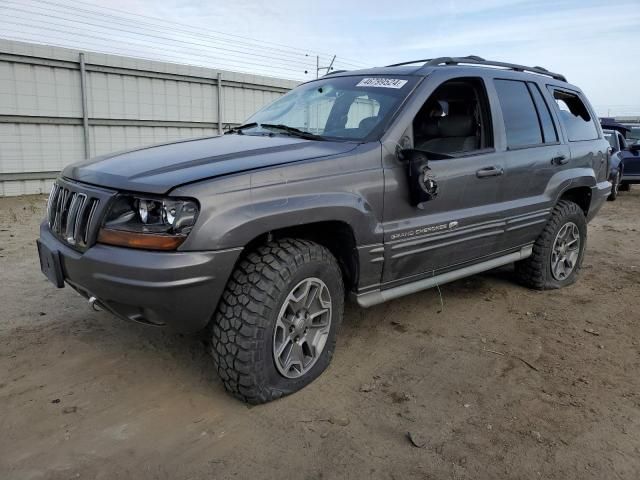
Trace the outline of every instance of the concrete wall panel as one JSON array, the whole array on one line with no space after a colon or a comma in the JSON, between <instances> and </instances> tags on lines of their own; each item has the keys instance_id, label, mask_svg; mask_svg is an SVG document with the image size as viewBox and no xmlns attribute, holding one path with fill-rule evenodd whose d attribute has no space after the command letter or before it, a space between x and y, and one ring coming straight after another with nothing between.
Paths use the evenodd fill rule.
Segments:
<instances>
[{"instance_id":1,"label":"concrete wall panel","mask_svg":"<svg viewBox=\"0 0 640 480\"><path fill-rule=\"evenodd\" d=\"M191 66L94 53L85 53L89 149L90 156L187 138L216 135L218 130L218 73L222 73L222 124L237 124L296 85L293 81ZM0 39L0 196L47 192L51 182L50 178L67 165L85 158L85 152L79 52L68 49L31 44Z\"/></svg>"}]
</instances>

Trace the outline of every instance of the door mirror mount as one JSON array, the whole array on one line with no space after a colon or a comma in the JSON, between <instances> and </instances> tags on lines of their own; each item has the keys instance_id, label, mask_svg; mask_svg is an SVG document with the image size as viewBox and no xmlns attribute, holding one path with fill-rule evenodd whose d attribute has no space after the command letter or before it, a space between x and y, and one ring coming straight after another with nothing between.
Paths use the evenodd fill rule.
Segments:
<instances>
[{"instance_id":1,"label":"door mirror mount","mask_svg":"<svg viewBox=\"0 0 640 480\"><path fill-rule=\"evenodd\" d=\"M412 149L400 150L398 157L405 163L406 167L409 190L409 200L412 205L421 208L423 203L434 199L438 194L438 185L436 181L435 176L429 167L430 154L423 151Z\"/></svg>"}]
</instances>

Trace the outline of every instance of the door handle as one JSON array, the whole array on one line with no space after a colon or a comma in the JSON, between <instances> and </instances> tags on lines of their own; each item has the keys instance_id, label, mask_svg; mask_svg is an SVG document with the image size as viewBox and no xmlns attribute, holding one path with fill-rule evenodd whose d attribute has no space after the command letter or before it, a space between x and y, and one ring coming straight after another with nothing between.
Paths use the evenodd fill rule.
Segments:
<instances>
[{"instance_id":1,"label":"door handle","mask_svg":"<svg viewBox=\"0 0 640 480\"><path fill-rule=\"evenodd\" d=\"M561 155L551 159L551 163L557 165L563 165L568 163L570 161L569 160L565 155Z\"/></svg>"},{"instance_id":2,"label":"door handle","mask_svg":"<svg viewBox=\"0 0 640 480\"><path fill-rule=\"evenodd\" d=\"M483 178L502 175L504 172L503 168L492 166L493 167L489 167L481 169L476 172L476 176L479 178Z\"/></svg>"}]
</instances>

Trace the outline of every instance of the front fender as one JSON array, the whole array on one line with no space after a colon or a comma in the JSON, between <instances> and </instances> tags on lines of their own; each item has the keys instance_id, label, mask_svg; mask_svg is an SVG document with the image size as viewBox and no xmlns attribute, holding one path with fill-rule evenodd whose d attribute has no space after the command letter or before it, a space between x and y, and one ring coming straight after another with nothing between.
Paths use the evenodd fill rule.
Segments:
<instances>
[{"instance_id":1,"label":"front fender","mask_svg":"<svg viewBox=\"0 0 640 480\"><path fill-rule=\"evenodd\" d=\"M260 235L278 229L325 221L341 221L351 226L357 245L364 245L382 242L383 173L381 167L380 144L355 155L249 173L181 187L173 191L174 195L196 197L200 202L201 212L194 230L183 244L180 250L213 250L243 247Z\"/></svg>"},{"instance_id":2,"label":"front fender","mask_svg":"<svg viewBox=\"0 0 640 480\"><path fill-rule=\"evenodd\" d=\"M610 162L609 179L613 179L618 172L622 173L623 165L623 160L621 156L617 154L610 156Z\"/></svg>"},{"instance_id":3,"label":"front fender","mask_svg":"<svg viewBox=\"0 0 640 480\"><path fill-rule=\"evenodd\" d=\"M228 205L219 205L215 210L215 214L209 216L189 238L192 242L184 246L190 250L214 250L232 248L245 245L262 234L279 229L326 221L341 221L351 226L358 245L376 242L376 230L380 228L380 222L373 213L371 206L362 198L348 193L319 193L300 195L291 195L275 198L268 198L267 192L252 192L252 195L241 195L246 198L228 198L223 200ZM267 198L255 198L264 193Z\"/></svg>"}]
</instances>

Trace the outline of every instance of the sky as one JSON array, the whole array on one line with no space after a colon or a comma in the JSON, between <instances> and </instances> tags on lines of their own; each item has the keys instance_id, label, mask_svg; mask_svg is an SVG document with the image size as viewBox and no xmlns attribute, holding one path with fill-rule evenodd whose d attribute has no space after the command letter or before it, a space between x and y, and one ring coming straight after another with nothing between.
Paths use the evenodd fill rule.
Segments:
<instances>
[{"instance_id":1,"label":"sky","mask_svg":"<svg viewBox=\"0 0 640 480\"><path fill-rule=\"evenodd\" d=\"M325 0L318 2L299 0L250 1L162 0L0 0L0 36L80 48L237 70L301 80L315 78L316 55L320 55L320 65L325 67L336 54L335 67L349 69L366 66L378 66L407 60L447 56L477 55L490 59L543 67L564 74L568 80L583 89L600 115L640 115L640 60L637 55L640 26L640 0L558 0L554 1L504 0L457 1L453 0L398 0L391 2L380 0Z\"/></svg>"}]
</instances>

